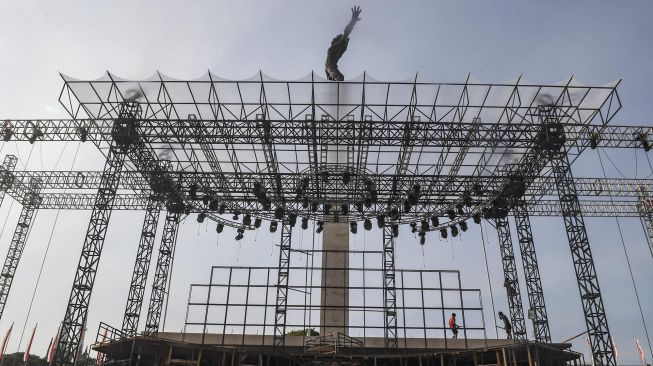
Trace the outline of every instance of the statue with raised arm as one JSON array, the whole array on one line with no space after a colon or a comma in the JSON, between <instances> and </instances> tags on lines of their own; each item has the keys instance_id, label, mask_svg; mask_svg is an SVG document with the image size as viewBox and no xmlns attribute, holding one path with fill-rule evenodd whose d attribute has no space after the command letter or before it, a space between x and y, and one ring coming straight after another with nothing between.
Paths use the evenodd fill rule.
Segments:
<instances>
[{"instance_id":1,"label":"statue with raised arm","mask_svg":"<svg viewBox=\"0 0 653 366\"><path fill-rule=\"evenodd\" d=\"M328 80L343 81L345 76L338 70L338 62L346 50L349 42L349 36L357 21L361 20L360 16L361 12L360 6L356 6L351 8L352 14L351 19L343 33L336 36L332 41L327 53L327 57L325 66L325 70Z\"/></svg>"}]
</instances>

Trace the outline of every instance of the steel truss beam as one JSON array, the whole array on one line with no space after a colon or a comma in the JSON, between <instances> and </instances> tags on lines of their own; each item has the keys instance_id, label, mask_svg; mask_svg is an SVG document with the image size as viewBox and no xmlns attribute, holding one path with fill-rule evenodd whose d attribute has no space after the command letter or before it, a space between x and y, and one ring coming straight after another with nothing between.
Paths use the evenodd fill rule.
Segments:
<instances>
[{"instance_id":1,"label":"steel truss beam","mask_svg":"<svg viewBox=\"0 0 653 366\"><path fill-rule=\"evenodd\" d=\"M160 211L161 203L150 198L147 208L146 207L144 220L133 272L124 316L122 326L122 333L131 335L135 334L137 331L146 285L147 278L156 234Z\"/></svg>"},{"instance_id":2,"label":"steel truss beam","mask_svg":"<svg viewBox=\"0 0 653 366\"><path fill-rule=\"evenodd\" d=\"M506 290L512 327L513 338L518 341L526 341L527 337L524 316L514 253L509 224L507 218L496 218L495 223L497 231L504 275L504 286Z\"/></svg>"},{"instance_id":3,"label":"steel truss beam","mask_svg":"<svg viewBox=\"0 0 653 366\"><path fill-rule=\"evenodd\" d=\"M29 190L24 200L25 203L22 208L16 228L14 232L2 270L0 274L0 318L2 317L8 298L12 283L28 237L35 212L38 208L40 200L39 193L40 188L38 180L33 180L29 186Z\"/></svg>"},{"instance_id":4,"label":"steel truss beam","mask_svg":"<svg viewBox=\"0 0 653 366\"><path fill-rule=\"evenodd\" d=\"M73 365L76 360L85 322L87 318L89 303L109 221L114 204L115 195L119 185L120 174L125 160L125 153L115 142L109 148L101 184L94 202L90 220L74 280L66 312L60 329L56 351L54 359L55 365Z\"/></svg>"},{"instance_id":5,"label":"steel truss beam","mask_svg":"<svg viewBox=\"0 0 653 366\"><path fill-rule=\"evenodd\" d=\"M524 200L520 198L513 207L513 212L516 224L518 238L523 267L530 310L534 311L534 317L533 321L535 342L551 343L551 337L541 281L528 212Z\"/></svg>"},{"instance_id":6,"label":"steel truss beam","mask_svg":"<svg viewBox=\"0 0 653 366\"><path fill-rule=\"evenodd\" d=\"M640 202L639 208L647 236L647 240L652 257L653 255L653 201L650 196L650 192L646 187L642 186L639 190L639 198Z\"/></svg>"},{"instance_id":7,"label":"steel truss beam","mask_svg":"<svg viewBox=\"0 0 653 366\"><path fill-rule=\"evenodd\" d=\"M385 321L384 336L386 348L398 348L397 322L396 299L395 255L394 257L394 237L390 226L383 226L383 264L384 286L384 305Z\"/></svg>"},{"instance_id":8,"label":"steel truss beam","mask_svg":"<svg viewBox=\"0 0 653 366\"><path fill-rule=\"evenodd\" d=\"M279 249L279 258L278 271L277 290L275 308L274 347L283 347L285 344L287 305L290 261L292 229L290 225L281 221L281 237Z\"/></svg>"},{"instance_id":9,"label":"steel truss beam","mask_svg":"<svg viewBox=\"0 0 653 366\"><path fill-rule=\"evenodd\" d=\"M485 147L528 148L540 130L536 123L513 123L437 122L422 121L412 137L416 146L445 147ZM199 144L197 137L202 136L202 143L221 144L265 144L262 136L258 133L259 129L257 120L219 120L197 120L199 124L195 126L183 126L188 132L180 136L177 125L185 123L186 119L147 119L140 123L141 135L145 142L166 144L172 141L190 144ZM99 143L111 140L111 134L113 119L76 120L63 119L59 120L8 120L13 132L11 139L17 141L30 141L36 130L41 131L36 141L82 141L78 126L85 125L87 131L86 140ZM634 138L641 133L649 135L653 132L651 126L639 126L587 125L570 123L565 125L568 142L574 142L579 146L590 147L590 137L599 136L596 140L597 147L618 148L642 148L642 143ZM371 120L360 123L370 123L372 127L367 144L371 146L401 146L404 125L404 121L391 121ZM296 144L305 138L297 135L297 122L293 120L279 120L271 119L272 131L272 142L276 144ZM338 136L324 132L320 122L316 121L316 126L318 133L314 136L318 145L356 144L357 134Z\"/></svg>"},{"instance_id":10,"label":"steel truss beam","mask_svg":"<svg viewBox=\"0 0 653 366\"><path fill-rule=\"evenodd\" d=\"M165 219L161 243L158 254L157 262L149 305L145 330L146 335L156 336L159 330L161 315L165 299L168 292L168 284L176 246L180 217L180 213L172 213L168 212Z\"/></svg>"},{"instance_id":11,"label":"steel truss beam","mask_svg":"<svg viewBox=\"0 0 653 366\"><path fill-rule=\"evenodd\" d=\"M571 251L587 328L593 355L594 364L598 366L605 365L616 365L609 329L589 242L578 197L566 152L561 152L552 161L553 173L557 180L557 186L559 194L560 204Z\"/></svg>"},{"instance_id":12,"label":"steel truss beam","mask_svg":"<svg viewBox=\"0 0 653 366\"><path fill-rule=\"evenodd\" d=\"M0 169L0 204L1 205L4 199L6 191L13 185L14 179L14 171L18 158L12 155L6 155L3 163Z\"/></svg>"}]
</instances>

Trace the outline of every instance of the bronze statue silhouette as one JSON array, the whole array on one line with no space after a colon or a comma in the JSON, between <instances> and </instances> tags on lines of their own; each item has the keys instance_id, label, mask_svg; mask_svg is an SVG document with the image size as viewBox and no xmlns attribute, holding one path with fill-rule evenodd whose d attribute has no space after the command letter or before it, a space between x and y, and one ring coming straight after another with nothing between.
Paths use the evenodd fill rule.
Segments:
<instances>
[{"instance_id":1,"label":"bronze statue silhouette","mask_svg":"<svg viewBox=\"0 0 653 366\"><path fill-rule=\"evenodd\" d=\"M361 7L357 6L351 8L352 14L351 19L343 33L338 35L331 41L331 45L328 50L325 66L325 72L329 80L340 81L344 81L344 76L338 69L338 62L346 50L349 42L349 36L357 21L362 20L359 16L361 13Z\"/></svg>"}]
</instances>

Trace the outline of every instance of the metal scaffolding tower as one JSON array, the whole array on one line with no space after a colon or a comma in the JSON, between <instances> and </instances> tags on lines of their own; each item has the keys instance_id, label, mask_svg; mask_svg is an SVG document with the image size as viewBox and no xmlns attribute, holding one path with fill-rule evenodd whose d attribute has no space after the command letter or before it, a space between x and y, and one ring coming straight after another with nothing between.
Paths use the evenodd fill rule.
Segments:
<instances>
[{"instance_id":1,"label":"metal scaffolding tower","mask_svg":"<svg viewBox=\"0 0 653 366\"><path fill-rule=\"evenodd\" d=\"M274 346L281 347L285 345L286 325L287 310L288 288L291 249L292 227L287 223L281 222L281 233L279 249L279 256L278 273L276 297L274 332ZM276 226L276 222L273 224Z\"/></svg>"},{"instance_id":2,"label":"metal scaffolding tower","mask_svg":"<svg viewBox=\"0 0 653 366\"><path fill-rule=\"evenodd\" d=\"M384 301L385 323L384 333L385 345L388 348L397 348L398 344L397 325L396 294L395 259L394 251L395 243L394 235L390 226L383 226L383 267L384 289Z\"/></svg>"}]
</instances>

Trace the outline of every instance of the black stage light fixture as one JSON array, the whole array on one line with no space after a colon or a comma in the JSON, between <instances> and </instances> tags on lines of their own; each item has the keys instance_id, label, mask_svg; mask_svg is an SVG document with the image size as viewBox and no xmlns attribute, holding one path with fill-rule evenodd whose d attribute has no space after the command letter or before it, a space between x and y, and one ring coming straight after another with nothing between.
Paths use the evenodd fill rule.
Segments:
<instances>
[{"instance_id":1,"label":"black stage light fixture","mask_svg":"<svg viewBox=\"0 0 653 366\"><path fill-rule=\"evenodd\" d=\"M365 189L369 192L370 192L374 189L374 185L372 181L370 180L365 180Z\"/></svg>"},{"instance_id":2,"label":"black stage light fixture","mask_svg":"<svg viewBox=\"0 0 653 366\"><path fill-rule=\"evenodd\" d=\"M372 201L371 196L370 198L369 196L365 198L364 205L366 208L370 208L371 207L373 202Z\"/></svg>"},{"instance_id":3,"label":"black stage light fixture","mask_svg":"<svg viewBox=\"0 0 653 366\"><path fill-rule=\"evenodd\" d=\"M349 184L351 179L351 175L349 171L345 171L342 176L343 182L345 185Z\"/></svg>"},{"instance_id":4,"label":"black stage light fixture","mask_svg":"<svg viewBox=\"0 0 653 366\"><path fill-rule=\"evenodd\" d=\"M453 225L449 228L451 229L451 233L452 237L456 237L458 234L458 228L454 225Z\"/></svg>"},{"instance_id":5,"label":"black stage light fixture","mask_svg":"<svg viewBox=\"0 0 653 366\"><path fill-rule=\"evenodd\" d=\"M460 229L464 232L466 232L468 228L467 222L463 221L459 223Z\"/></svg>"},{"instance_id":6,"label":"black stage light fixture","mask_svg":"<svg viewBox=\"0 0 653 366\"><path fill-rule=\"evenodd\" d=\"M475 183L472 187L472 193L477 196L483 195L482 194L482 185L479 183Z\"/></svg>"},{"instance_id":7,"label":"black stage light fixture","mask_svg":"<svg viewBox=\"0 0 653 366\"><path fill-rule=\"evenodd\" d=\"M237 236L235 238L236 241L238 241L244 238L244 229L242 228L238 228L237 231Z\"/></svg>"},{"instance_id":8,"label":"black stage light fixture","mask_svg":"<svg viewBox=\"0 0 653 366\"><path fill-rule=\"evenodd\" d=\"M394 238L397 238L399 234L399 225L397 224L392 224L391 228L392 230L392 234Z\"/></svg>"},{"instance_id":9,"label":"black stage light fixture","mask_svg":"<svg viewBox=\"0 0 653 366\"><path fill-rule=\"evenodd\" d=\"M263 210L267 211L271 210L271 201L270 199L266 197L266 198L262 204L262 206Z\"/></svg>"},{"instance_id":10,"label":"black stage light fixture","mask_svg":"<svg viewBox=\"0 0 653 366\"><path fill-rule=\"evenodd\" d=\"M290 213L288 216L288 220L290 227L294 227L296 224L297 219L297 215L294 213Z\"/></svg>"},{"instance_id":11,"label":"black stage light fixture","mask_svg":"<svg viewBox=\"0 0 653 366\"><path fill-rule=\"evenodd\" d=\"M425 238L426 232L424 231L420 231L418 234L420 238L420 245L424 245L425 243Z\"/></svg>"},{"instance_id":12,"label":"black stage light fixture","mask_svg":"<svg viewBox=\"0 0 653 366\"><path fill-rule=\"evenodd\" d=\"M310 181L309 178L303 178L301 182L301 185L304 190L304 191L308 190Z\"/></svg>"},{"instance_id":13,"label":"black stage light fixture","mask_svg":"<svg viewBox=\"0 0 653 366\"><path fill-rule=\"evenodd\" d=\"M217 233L221 233L222 232L224 228L224 224L222 223L217 223L216 230Z\"/></svg>"},{"instance_id":14,"label":"black stage light fixture","mask_svg":"<svg viewBox=\"0 0 653 366\"><path fill-rule=\"evenodd\" d=\"M200 212L199 214L198 212L197 218L197 222L199 223L203 223L206 217L206 213L202 212Z\"/></svg>"},{"instance_id":15,"label":"black stage light fixture","mask_svg":"<svg viewBox=\"0 0 653 366\"><path fill-rule=\"evenodd\" d=\"M233 215L232 219L234 220L238 220L239 218L239 214L241 213L237 210L236 209L233 213Z\"/></svg>"},{"instance_id":16,"label":"black stage light fixture","mask_svg":"<svg viewBox=\"0 0 653 366\"><path fill-rule=\"evenodd\" d=\"M305 230L308 228L308 221L309 221L308 217L304 217L302 218L301 227L304 231Z\"/></svg>"},{"instance_id":17,"label":"black stage light fixture","mask_svg":"<svg viewBox=\"0 0 653 366\"><path fill-rule=\"evenodd\" d=\"M278 225L276 221L272 221L270 222L269 231L272 233L276 232L277 230Z\"/></svg>"},{"instance_id":18,"label":"black stage light fixture","mask_svg":"<svg viewBox=\"0 0 653 366\"><path fill-rule=\"evenodd\" d=\"M411 222L410 225L412 234L413 232L414 234L417 230L417 226L416 228L417 224L415 222Z\"/></svg>"},{"instance_id":19,"label":"black stage light fixture","mask_svg":"<svg viewBox=\"0 0 653 366\"><path fill-rule=\"evenodd\" d=\"M405 200L403 204L403 207L404 213L409 213L411 209L411 205L408 200Z\"/></svg>"},{"instance_id":20,"label":"black stage light fixture","mask_svg":"<svg viewBox=\"0 0 653 366\"><path fill-rule=\"evenodd\" d=\"M322 171L321 176L322 176L322 180L326 183L328 183L329 177L329 172L325 170L326 171Z\"/></svg>"},{"instance_id":21,"label":"black stage light fixture","mask_svg":"<svg viewBox=\"0 0 653 366\"><path fill-rule=\"evenodd\" d=\"M457 211L459 215L463 215L464 214L463 207L462 203L458 203L456 206Z\"/></svg>"},{"instance_id":22,"label":"black stage light fixture","mask_svg":"<svg viewBox=\"0 0 653 366\"><path fill-rule=\"evenodd\" d=\"M356 208L359 213L362 213L364 209L364 206L363 202L357 202L356 204Z\"/></svg>"},{"instance_id":23,"label":"black stage light fixture","mask_svg":"<svg viewBox=\"0 0 653 366\"><path fill-rule=\"evenodd\" d=\"M307 209L309 206L309 202L308 198L304 197L306 198L303 198L302 203L302 207L303 209Z\"/></svg>"},{"instance_id":24,"label":"black stage light fixture","mask_svg":"<svg viewBox=\"0 0 653 366\"><path fill-rule=\"evenodd\" d=\"M316 212L317 211L319 207L318 203L314 202L313 202L311 206L311 210L312 212Z\"/></svg>"},{"instance_id":25,"label":"black stage light fixture","mask_svg":"<svg viewBox=\"0 0 653 366\"><path fill-rule=\"evenodd\" d=\"M356 234L357 232L357 222L352 222L354 221L350 222L350 230L352 234Z\"/></svg>"},{"instance_id":26,"label":"black stage light fixture","mask_svg":"<svg viewBox=\"0 0 653 366\"><path fill-rule=\"evenodd\" d=\"M368 231L372 229L372 223L370 219L368 218L367 217L364 221L364 229Z\"/></svg>"},{"instance_id":27,"label":"black stage light fixture","mask_svg":"<svg viewBox=\"0 0 653 366\"><path fill-rule=\"evenodd\" d=\"M251 215L249 213L245 213L243 217L243 224L247 226L251 225Z\"/></svg>"},{"instance_id":28,"label":"black stage light fixture","mask_svg":"<svg viewBox=\"0 0 653 366\"><path fill-rule=\"evenodd\" d=\"M412 190L416 195L420 195L419 194L421 190L421 186L418 184L414 184L412 188Z\"/></svg>"},{"instance_id":29,"label":"black stage light fixture","mask_svg":"<svg viewBox=\"0 0 653 366\"><path fill-rule=\"evenodd\" d=\"M188 205L185 205L184 208L184 213L185 215L189 215L191 212L192 206Z\"/></svg>"},{"instance_id":30,"label":"black stage light fixture","mask_svg":"<svg viewBox=\"0 0 653 366\"><path fill-rule=\"evenodd\" d=\"M342 215L346 216L347 214L348 216L348 205L346 204L341 204L341 211Z\"/></svg>"},{"instance_id":31,"label":"black stage light fixture","mask_svg":"<svg viewBox=\"0 0 653 366\"><path fill-rule=\"evenodd\" d=\"M373 202L377 202L378 200L378 194L376 189L372 189L374 190L370 191L370 195L369 196L371 201Z\"/></svg>"},{"instance_id":32,"label":"black stage light fixture","mask_svg":"<svg viewBox=\"0 0 653 366\"><path fill-rule=\"evenodd\" d=\"M453 209L449 209L448 211L447 209L447 215L450 220L454 220L456 216L455 211Z\"/></svg>"},{"instance_id":33,"label":"black stage light fixture","mask_svg":"<svg viewBox=\"0 0 653 366\"><path fill-rule=\"evenodd\" d=\"M318 221L317 224L316 234L317 232L318 234L322 232L323 230L323 225L324 225L323 221Z\"/></svg>"},{"instance_id":34,"label":"black stage light fixture","mask_svg":"<svg viewBox=\"0 0 653 366\"><path fill-rule=\"evenodd\" d=\"M221 204L219 207L218 212L220 214L224 214L226 210L226 206L225 204Z\"/></svg>"},{"instance_id":35,"label":"black stage light fixture","mask_svg":"<svg viewBox=\"0 0 653 366\"><path fill-rule=\"evenodd\" d=\"M474 213L472 216L473 220L475 224L480 224L481 222L481 214L479 213Z\"/></svg>"},{"instance_id":36,"label":"black stage light fixture","mask_svg":"<svg viewBox=\"0 0 653 366\"><path fill-rule=\"evenodd\" d=\"M202 197L202 201L204 205L209 205L210 201L210 196L206 194L205 193Z\"/></svg>"},{"instance_id":37,"label":"black stage light fixture","mask_svg":"<svg viewBox=\"0 0 653 366\"><path fill-rule=\"evenodd\" d=\"M390 210L389 214L390 218L394 220L398 220L400 217L400 216L399 212L397 208L394 208Z\"/></svg>"},{"instance_id":38,"label":"black stage light fixture","mask_svg":"<svg viewBox=\"0 0 653 366\"><path fill-rule=\"evenodd\" d=\"M595 133L591 133L589 137L590 145L591 149L595 149L598 147L598 143L599 137L598 133L594 132Z\"/></svg>"},{"instance_id":39,"label":"black stage light fixture","mask_svg":"<svg viewBox=\"0 0 653 366\"><path fill-rule=\"evenodd\" d=\"M212 199L211 201L210 199L209 206L208 204L210 210L213 211L217 211L219 207L219 201L216 199Z\"/></svg>"},{"instance_id":40,"label":"black stage light fixture","mask_svg":"<svg viewBox=\"0 0 653 366\"><path fill-rule=\"evenodd\" d=\"M385 225L385 215L380 215L378 216L377 217L377 225L379 228L383 228Z\"/></svg>"},{"instance_id":41,"label":"black stage light fixture","mask_svg":"<svg viewBox=\"0 0 653 366\"><path fill-rule=\"evenodd\" d=\"M88 134L88 130L84 127L79 127L78 130L80 134L80 138L81 142L86 142L87 140Z\"/></svg>"},{"instance_id":42,"label":"black stage light fixture","mask_svg":"<svg viewBox=\"0 0 653 366\"><path fill-rule=\"evenodd\" d=\"M436 226L436 228L439 224L439 218L437 216L433 216L429 219L431 219L431 222L432 226Z\"/></svg>"},{"instance_id":43,"label":"black stage light fixture","mask_svg":"<svg viewBox=\"0 0 653 366\"><path fill-rule=\"evenodd\" d=\"M254 227L258 229L258 227L259 229L262 223L262 219L260 218L256 218L254 222Z\"/></svg>"},{"instance_id":44,"label":"black stage light fixture","mask_svg":"<svg viewBox=\"0 0 653 366\"><path fill-rule=\"evenodd\" d=\"M332 207L333 206L329 203L325 203L323 206L323 212L325 215L329 213Z\"/></svg>"},{"instance_id":45,"label":"black stage light fixture","mask_svg":"<svg viewBox=\"0 0 653 366\"><path fill-rule=\"evenodd\" d=\"M275 209L274 214L275 219L280 220L282 220L284 216L285 213L283 208L281 207L279 207Z\"/></svg>"},{"instance_id":46,"label":"black stage light fixture","mask_svg":"<svg viewBox=\"0 0 653 366\"><path fill-rule=\"evenodd\" d=\"M430 230L429 225L427 220L421 220L421 230L425 232L426 232Z\"/></svg>"},{"instance_id":47,"label":"black stage light fixture","mask_svg":"<svg viewBox=\"0 0 653 366\"><path fill-rule=\"evenodd\" d=\"M189 196L191 200L196 200L197 198L197 191L198 187L196 183L192 183L189 187Z\"/></svg>"},{"instance_id":48,"label":"black stage light fixture","mask_svg":"<svg viewBox=\"0 0 653 366\"><path fill-rule=\"evenodd\" d=\"M446 228L442 228L440 229L441 237L444 239L446 239L448 235L447 229Z\"/></svg>"}]
</instances>

